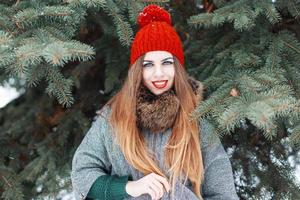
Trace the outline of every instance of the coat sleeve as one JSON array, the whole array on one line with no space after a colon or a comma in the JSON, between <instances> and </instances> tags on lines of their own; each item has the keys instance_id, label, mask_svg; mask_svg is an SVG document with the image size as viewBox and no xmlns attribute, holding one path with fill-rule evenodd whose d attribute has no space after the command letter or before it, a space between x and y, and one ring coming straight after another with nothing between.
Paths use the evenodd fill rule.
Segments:
<instances>
[{"instance_id":1,"label":"coat sleeve","mask_svg":"<svg viewBox=\"0 0 300 200\"><path fill-rule=\"evenodd\" d=\"M76 200L85 199L92 185L99 176L105 175L110 172L111 166L106 151L103 137L106 126L104 119L98 116L93 122L91 126L75 152L72 160L72 164L71 177L72 185L75 197Z\"/></svg>"},{"instance_id":2,"label":"coat sleeve","mask_svg":"<svg viewBox=\"0 0 300 200\"><path fill-rule=\"evenodd\" d=\"M201 140L201 147L204 165L204 182L202 186L202 195L204 200L238 200L239 198L237 195L234 182L232 169L230 161L228 156L218 136L214 132L213 126L206 120L202 121L200 138Z\"/></svg>"},{"instance_id":3,"label":"coat sleeve","mask_svg":"<svg viewBox=\"0 0 300 200\"><path fill-rule=\"evenodd\" d=\"M98 116L96 118L93 122L90 128L87 132L85 136L76 150L73 157L72 162L71 178L73 190L74 195L76 200L88 199L92 196L99 196L99 200L105 197L105 199L111 199L112 197L116 198L116 190L119 195L120 196L125 194L123 187L122 191L118 188L122 188L126 182L125 177L115 177L111 176L111 163L109 159L105 143L105 137L110 137L107 133L108 122L105 118L107 115L107 108L103 113L104 117ZM105 184L101 184L100 177L106 178Z\"/></svg>"}]
</instances>

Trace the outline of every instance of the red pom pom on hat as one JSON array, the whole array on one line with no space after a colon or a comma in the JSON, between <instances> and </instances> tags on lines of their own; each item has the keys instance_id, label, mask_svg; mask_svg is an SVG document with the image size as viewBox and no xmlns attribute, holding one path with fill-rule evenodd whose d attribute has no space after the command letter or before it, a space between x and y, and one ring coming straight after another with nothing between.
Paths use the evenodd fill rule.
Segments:
<instances>
[{"instance_id":1,"label":"red pom pom on hat","mask_svg":"<svg viewBox=\"0 0 300 200\"><path fill-rule=\"evenodd\" d=\"M166 10L159 6L154 4L152 4L145 7L142 12L140 12L137 18L137 22L139 26L139 28L141 28L147 25L152 22L159 21L165 22L171 25L171 17L169 13Z\"/></svg>"}]
</instances>

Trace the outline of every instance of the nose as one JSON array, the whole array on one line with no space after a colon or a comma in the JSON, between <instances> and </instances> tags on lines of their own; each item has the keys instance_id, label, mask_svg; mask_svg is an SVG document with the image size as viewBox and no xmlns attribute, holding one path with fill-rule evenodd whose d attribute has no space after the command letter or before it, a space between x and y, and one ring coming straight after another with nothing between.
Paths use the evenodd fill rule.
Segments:
<instances>
[{"instance_id":1,"label":"nose","mask_svg":"<svg viewBox=\"0 0 300 200\"><path fill-rule=\"evenodd\" d=\"M162 68L160 64L159 64L155 66L155 70L154 74L156 78L159 78L163 76L163 72Z\"/></svg>"}]
</instances>

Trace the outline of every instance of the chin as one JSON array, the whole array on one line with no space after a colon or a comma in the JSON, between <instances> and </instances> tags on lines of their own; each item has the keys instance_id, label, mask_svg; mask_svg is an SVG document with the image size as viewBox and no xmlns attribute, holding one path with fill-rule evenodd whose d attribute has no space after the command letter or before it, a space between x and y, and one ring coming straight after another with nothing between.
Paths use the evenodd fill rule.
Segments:
<instances>
[{"instance_id":1,"label":"chin","mask_svg":"<svg viewBox=\"0 0 300 200\"><path fill-rule=\"evenodd\" d=\"M168 90L170 89L158 90L156 88L152 90L152 93L156 95L159 95L167 91Z\"/></svg>"}]
</instances>

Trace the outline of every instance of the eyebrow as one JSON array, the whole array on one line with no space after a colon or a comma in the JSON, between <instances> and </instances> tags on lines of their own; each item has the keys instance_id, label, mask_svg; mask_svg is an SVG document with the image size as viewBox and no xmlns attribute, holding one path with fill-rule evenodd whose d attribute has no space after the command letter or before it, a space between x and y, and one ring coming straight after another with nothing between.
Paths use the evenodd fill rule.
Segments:
<instances>
[{"instance_id":1,"label":"eyebrow","mask_svg":"<svg viewBox=\"0 0 300 200\"><path fill-rule=\"evenodd\" d=\"M173 57L169 57L162 60L163 61L170 59L170 58L173 59ZM154 62L150 60L149 60L145 60L142 62Z\"/></svg>"}]
</instances>

